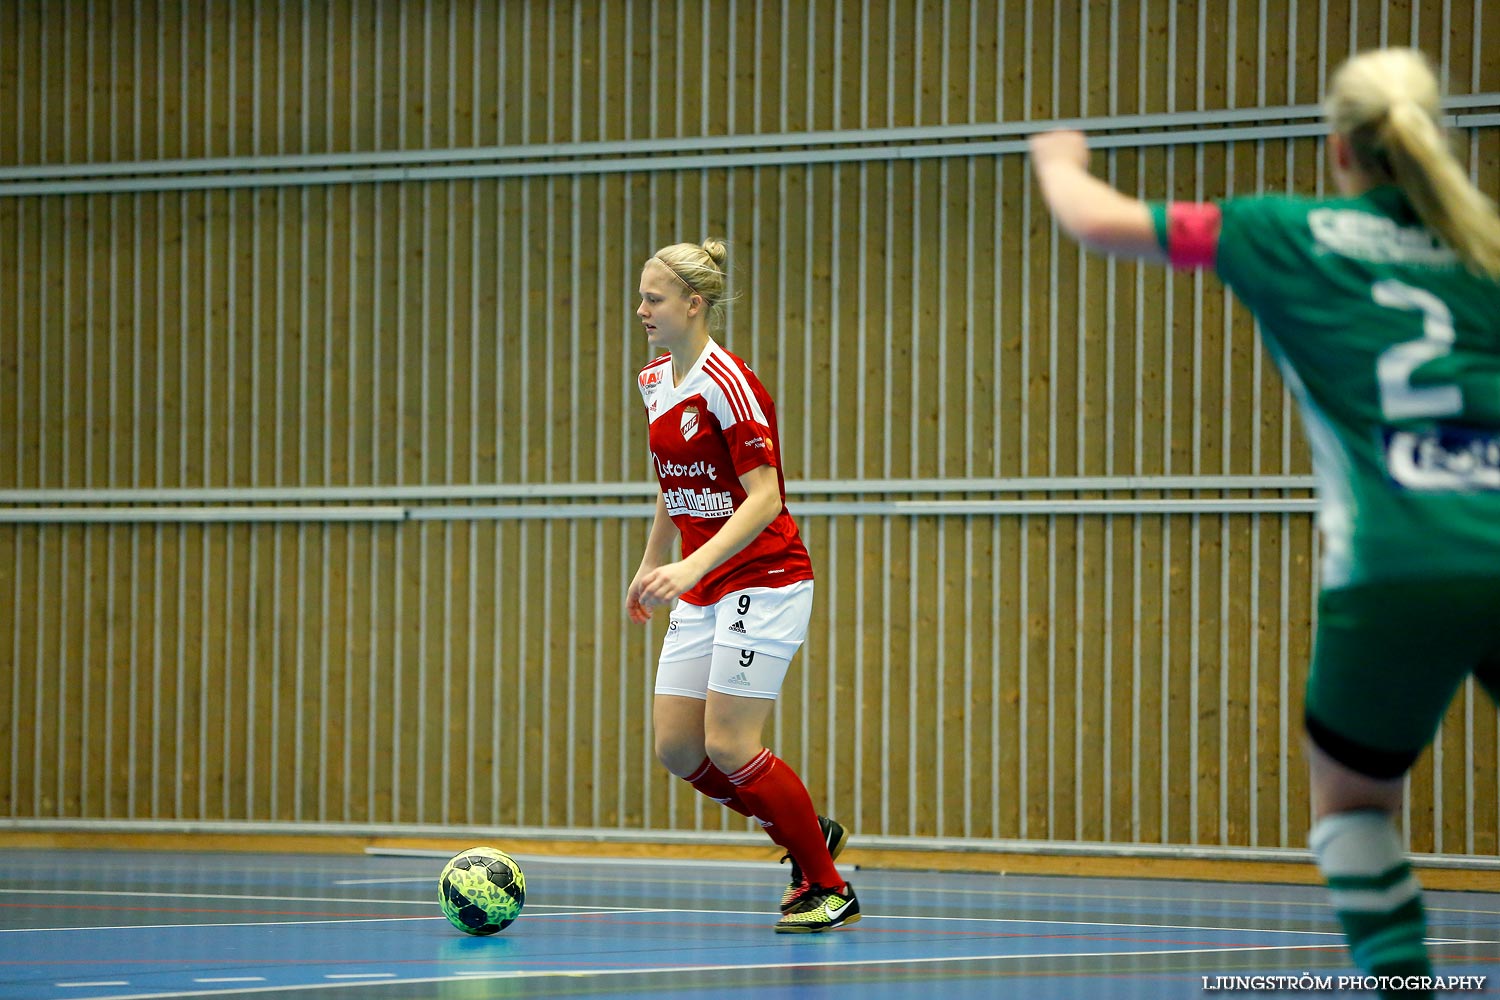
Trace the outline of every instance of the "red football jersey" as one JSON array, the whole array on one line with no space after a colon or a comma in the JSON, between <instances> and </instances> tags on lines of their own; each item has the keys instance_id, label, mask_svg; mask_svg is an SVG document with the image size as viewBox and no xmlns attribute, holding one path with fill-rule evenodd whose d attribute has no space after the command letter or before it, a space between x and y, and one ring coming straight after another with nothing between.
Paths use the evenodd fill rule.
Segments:
<instances>
[{"instance_id":1,"label":"red football jersey","mask_svg":"<svg viewBox=\"0 0 1500 1000\"><path fill-rule=\"evenodd\" d=\"M711 341L680 384L674 387L670 354L661 355L640 371L638 383L648 415L650 450L666 507L680 533L684 558L706 542L748 497L738 476L766 463L775 467L782 504L780 512L758 536L680 597L684 602L701 606L712 605L731 592L750 587L778 587L813 578L811 561L787 507L774 404L760 381L742 360Z\"/></svg>"}]
</instances>

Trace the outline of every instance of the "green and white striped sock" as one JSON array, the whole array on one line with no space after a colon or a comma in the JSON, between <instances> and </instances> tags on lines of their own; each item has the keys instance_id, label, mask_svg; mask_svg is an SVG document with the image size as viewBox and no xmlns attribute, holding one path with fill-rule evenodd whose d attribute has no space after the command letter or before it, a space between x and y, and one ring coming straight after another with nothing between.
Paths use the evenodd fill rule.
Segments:
<instances>
[{"instance_id":1,"label":"green and white striped sock","mask_svg":"<svg viewBox=\"0 0 1500 1000\"><path fill-rule=\"evenodd\" d=\"M1425 915L1421 900L1421 891L1403 851L1394 823L1386 813L1374 809L1333 814L1315 824L1309 842L1331 891L1332 901L1357 966L1369 975L1431 975L1432 968L1425 944Z\"/></svg>"}]
</instances>

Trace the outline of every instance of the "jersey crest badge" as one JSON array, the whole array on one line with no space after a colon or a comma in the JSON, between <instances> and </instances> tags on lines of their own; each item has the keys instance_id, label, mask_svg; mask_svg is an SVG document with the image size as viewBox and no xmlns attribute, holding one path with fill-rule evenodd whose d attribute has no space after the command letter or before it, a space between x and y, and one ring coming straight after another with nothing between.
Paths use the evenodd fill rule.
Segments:
<instances>
[{"instance_id":1,"label":"jersey crest badge","mask_svg":"<svg viewBox=\"0 0 1500 1000\"><path fill-rule=\"evenodd\" d=\"M680 428L684 440L691 440L699 428L699 409L695 406L690 405L684 408L681 419Z\"/></svg>"}]
</instances>

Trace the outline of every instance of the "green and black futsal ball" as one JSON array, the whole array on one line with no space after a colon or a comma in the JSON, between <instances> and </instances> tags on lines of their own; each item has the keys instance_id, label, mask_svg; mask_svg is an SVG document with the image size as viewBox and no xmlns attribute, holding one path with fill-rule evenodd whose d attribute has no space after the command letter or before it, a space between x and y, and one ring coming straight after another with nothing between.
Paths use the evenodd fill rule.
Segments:
<instances>
[{"instance_id":1,"label":"green and black futsal ball","mask_svg":"<svg viewBox=\"0 0 1500 1000\"><path fill-rule=\"evenodd\" d=\"M511 857L494 848L479 846L462 852L447 863L440 876L440 900L444 916L458 929L472 935L494 934L510 925L522 911L526 895L524 873Z\"/></svg>"}]
</instances>

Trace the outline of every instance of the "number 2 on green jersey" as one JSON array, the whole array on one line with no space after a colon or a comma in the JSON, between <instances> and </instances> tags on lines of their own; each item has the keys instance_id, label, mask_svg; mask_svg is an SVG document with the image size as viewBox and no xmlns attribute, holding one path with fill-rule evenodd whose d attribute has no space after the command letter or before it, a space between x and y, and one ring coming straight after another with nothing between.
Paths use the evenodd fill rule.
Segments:
<instances>
[{"instance_id":1,"label":"number 2 on green jersey","mask_svg":"<svg viewBox=\"0 0 1500 1000\"><path fill-rule=\"evenodd\" d=\"M1372 285L1372 296L1377 304L1396 309L1421 312L1423 319L1423 334L1421 338L1396 344L1383 351L1377 361L1377 375L1383 416L1390 421L1457 416L1463 408L1461 389L1455 385L1412 386L1411 375L1421 365L1451 352L1455 338L1452 312L1443 301L1431 293L1396 280L1382 280Z\"/></svg>"}]
</instances>

